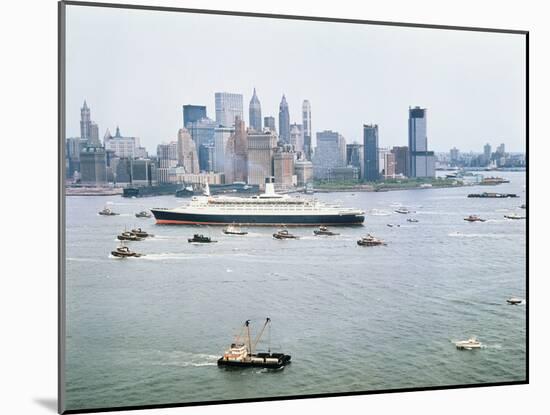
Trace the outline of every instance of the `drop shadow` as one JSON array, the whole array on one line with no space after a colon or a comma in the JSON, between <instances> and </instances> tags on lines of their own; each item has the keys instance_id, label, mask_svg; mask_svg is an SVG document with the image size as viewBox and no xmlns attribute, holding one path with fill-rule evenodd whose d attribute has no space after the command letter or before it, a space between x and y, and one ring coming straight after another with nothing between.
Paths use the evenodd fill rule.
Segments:
<instances>
[{"instance_id":1,"label":"drop shadow","mask_svg":"<svg viewBox=\"0 0 550 415\"><path fill-rule=\"evenodd\" d=\"M58 408L57 405L57 399L53 398L35 398L34 401L36 403L47 409L53 411L51 412L57 413Z\"/></svg>"}]
</instances>

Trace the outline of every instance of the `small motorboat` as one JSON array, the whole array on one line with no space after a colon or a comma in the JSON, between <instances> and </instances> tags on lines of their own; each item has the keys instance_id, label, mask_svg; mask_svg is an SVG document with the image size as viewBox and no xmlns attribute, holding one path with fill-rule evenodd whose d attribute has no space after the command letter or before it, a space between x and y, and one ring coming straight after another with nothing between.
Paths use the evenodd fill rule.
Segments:
<instances>
[{"instance_id":1,"label":"small motorboat","mask_svg":"<svg viewBox=\"0 0 550 415\"><path fill-rule=\"evenodd\" d=\"M480 349L482 345L481 344L475 337L471 337L470 339L462 341L459 341L455 342L455 347L456 345L457 349L466 350Z\"/></svg>"},{"instance_id":2,"label":"small motorboat","mask_svg":"<svg viewBox=\"0 0 550 415\"><path fill-rule=\"evenodd\" d=\"M325 226L320 226L318 230L314 230L313 232L314 234L319 236L323 235L328 236L335 236L340 234L331 231Z\"/></svg>"},{"instance_id":3,"label":"small motorboat","mask_svg":"<svg viewBox=\"0 0 550 415\"><path fill-rule=\"evenodd\" d=\"M409 218L408 217L407 222L416 223L420 222L418 220L418 219L413 218Z\"/></svg>"},{"instance_id":4,"label":"small motorboat","mask_svg":"<svg viewBox=\"0 0 550 415\"><path fill-rule=\"evenodd\" d=\"M144 239L143 238L137 235L132 232L129 232L125 231L118 235L117 234L117 239L121 240L122 241L141 241Z\"/></svg>"},{"instance_id":5,"label":"small motorboat","mask_svg":"<svg viewBox=\"0 0 550 415\"><path fill-rule=\"evenodd\" d=\"M510 297L512 298L508 298L506 301L508 304L515 305L521 304L523 301L523 299L515 297Z\"/></svg>"},{"instance_id":6,"label":"small motorboat","mask_svg":"<svg viewBox=\"0 0 550 415\"><path fill-rule=\"evenodd\" d=\"M519 207L522 209L526 209L526 204L523 204Z\"/></svg>"},{"instance_id":7,"label":"small motorboat","mask_svg":"<svg viewBox=\"0 0 550 415\"><path fill-rule=\"evenodd\" d=\"M288 230L284 229L283 230L279 230L278 232L273 234L273 237L277 239L298 239L298 236L296 236L288 232Z\"/></svg>"},{"instance_id":8,"label":"small motorboat","mask_svg":"<svg viewBox=\"0 0 550 415\"><path fill-rule=\"evenodd\" d=\"M366 235L368 236L363 237L356 242L360 246L376 246L387 245L383 240L375 237L370 234Z\"/></svg>"},{"instance_id":9,"label":"small motorboat","mask_svg":"<svg viewBox=\"0 0 550 415\"><path fill-rule=\"evenodd\" d=\"M111 251L111 255L118 258L136 257L140 257L144 255L142 254L131 251L128 247L124 246L120 246L113 251Z\"/></svg>"},{"instance_id":10,"label":"small motorboat","mask_svg":"<svg viewBox=\"0 0 550 415\"><path fill-rule=\"evenodd\" d=\"M230 225L229 225L223 229L223 233L225 234L232 235L246 235L249 233L245 231L244 231L238 226L237 226L234 224Z\"/></svg>"},{"instance_id":11,"label":"small motorboat","mask_svg":"<svg viewBox=\"0 0 550 415\"><path fill-rule=\"evenodd\" d=\"M131 229L131 233L138 237L142 238L153 237L154 235L147 233L149 232L143 231L141 228Z\"/></svg>"},{"instance_id":12,"label":"small motorboat","mask_svg":"<svg viewBox=\"0 0 550 415\"><path fill-rule=\"evenodd\" d=\"M468 217L464 218L465 221L472 222L485 222L486 220L487 219L483 219L476 215L469 215Z\"/></svg>"},{"instance_id":13,"label":"small motorboat","mask_svg":"<svg viewBox=\"0 0 550 415\"><path fill-rule=\"evenodd\" d=\"M142 211L137 213L134 215L138 218L151 218L152 216L152 214L146 211Z\"/></svg>"},{"instance_id":14,"label":"small motorboat","mask_svg":"<svg viewBox=\"0 0 550 415\"><path fill-rule=\"evenodd\" d=\"M526 219L526 217L524 216L519 215L515 213L510 213L512 214L504 215L504 218L516 220L522 219Z\"/></svg>"},{"instance_id":15,"label":"small motorboat","mask_svg":"<svg viewBox=\"0 0 550 415\"><path fill-rule=\"evenodd\" d=\"M106 207L104 209L97 213L100 215L107 216L115 216L120 214L111 210L110 208Z\"/></svg>"},{"instance_id":16,"label":"small motorboat","mask_svg":"<svg viewBox=\"0 0 550 415\"><path fill-rule=\"evenodd\" d=\"M401 214L407 214L412 213L408 209L404 207L401 207L397 209L396 208L395 212Z\"/></svg>"},{"instance_id":17,"label":"small motorboat","mask_svg":"<svg viewBox=\"0 0 550 415\"><path fill-rule=\"evenodd\" d=\"M400 224L387 224L388 227L400 227Z\"/></svg>"},{"instance_id":18,"label":"small motorboat","mask_svg":"<svg viewBox=\"0 0 550 415\"><path fill-rule=\"evenodd\" d=\"M188 241L190 243L214 243L218 241L213 240L212 241L210 237L205 236L201 234L194 234L193 238L189 238Z\"/></svg>"}]
</instances>

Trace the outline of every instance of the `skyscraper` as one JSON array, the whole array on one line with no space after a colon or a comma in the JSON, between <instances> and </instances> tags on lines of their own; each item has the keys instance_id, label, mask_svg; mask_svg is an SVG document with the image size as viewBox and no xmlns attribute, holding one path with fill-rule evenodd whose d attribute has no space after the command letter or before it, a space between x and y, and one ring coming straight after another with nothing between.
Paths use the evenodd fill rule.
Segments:
<instances>
[{"instance_id":1,"label":"skyscraper","mask_svg":"<svg viewBox=\"0 0 550 415\"><path fill-rule=\"evenodd\" d=\"M178 157L178 166L183 167L186 173L199 173L199 167L197 149L195 144L192 138L187 129L183 128L178 131L177 147Z\"/></svg>"},{"instance_id":2,"label":"skyscraper","mask_svg":"<svg viewBox=\"0 0 550 415\"><path fill-rule=\"evenodd\" d=\"M241 182L246 182L248 176L247 167L247 152L248 150L247 135L244 121L240 117L236 117L235 122L235 131L232 136L228 139L225 154L224 167L226 183Z\"/></svg>"},{"instance_id":3,"label":"skyscraper","mask_svg":"<svg viewBox=\"0 0 550 415\"><path fill-rule=\"evenodd\" d=\"M206 106L192 105L183 105L183 127L186 128L188 123L194 122L202 118L207 118Z\"/></svg>"},{"instance_id":4,"label":"skyscraper","mask_svg":"<svg viewBox=\"0 0 550 415\"><path fill-rule=\"evenodd\" d=\"M209 146L214 145L214 137L216 125L216 122L206 117L204 117L197 120L187 123L185 127L190 133L192 138L195 143L198 152L202 146ZM206 167L199 162L201 170L206 170Z\"/></svg>"},{"instance_id":5,"label":"skyscraper","mask_svg":"<svg viewBox=\"0 0 550 415\"><path fill-rule=\"evenodd\" d=\"M304 150L304 141L303 130L302 125L294 123L290 127L290 142L294 147L295 152L300 152L301 154Z\"/></svg>"},{"instance_id":6,"label":"skyscraper","mask_svg":"<svg viewBox=\"0 0 550 415\"><path fill-rule=\"evenodd\" d=\"M243 98L242 94L222 92L215 92L215 102L216 122L218 126L231 127L235 125L235 118L237 117L243 118Z\"/></svg>"},{"instance_id":7,"label":"skyscraper","mask_svg":"<svg viewBox=\"0 0 550 415\"><path fill-rule=\"evenodd\" d=\"M484 146L484 160L487 164L491 160L491 156L492 150L491 145L488 143L487 142Z\"/></svg>"},{"instance_id":8,"label":"skyscraper","mask_svg":"<svg viewBox=\"0 0 550 415\"><path fill-rule=\"evenodd\" d=\"M228 140L234 132L234 128L222 127L216 127L214 134L214 144L215 148L214 159L214 168L215 172L220 173L224 173L225 153Z\"/></svg>"},{"instance_id":9,"label":"skyscraper","mask_svg":"<svg viewBox=\"0 0 550 415\"><path fill-rule=\"evenodd\" d=\"M290 143L290 125L289 108L286 99L285 95L283 94L281 102L279 108L279 133L280 141L286 144Z\"/></svg>"},{"instance_id":10,"label":"skyscraper","mask_svg":"<svg viewBox=\"0 0 550 415\"><path fill-rule=\"evenodd\" d=\"M275 124L275 118L272 116L266 116L268 117L264 117L264 128L266 128L268 129L276 134L277 132Z\"/></svg>"},{"instance_id":11,"label":"skyscraper","mask_svg":"<svg viewBox=\"0 0 550 415\"><path fill-rule=\"evenodd\" d=\"M89 140L90 136L90 132L91 116L89 107L87 105L86 100L84 100L83 106L81 109L81 119L80 124L81 138Z\"/></svg>"},{"instance_id":12,"label":"skyscraper","mask_svg":"<svg viewBox=\"0 0 550 415\"><path fill-rule=\"evenodd\" d=\"M409 120L408 124L409 140L409 160L410 172L409 177L435 177L435 159L433 151L428 151L427 140L427 109L416 106L413 108L409 108Z\"/></svg>"},{"instance_id":13,"label":"skyscraper","mask_svg":"<svg viewBox=\"0 0 550 415\"><path fill-rule=\"evenodd\" d=\"M87 146L81 150L80 156L81 182L86 184L99 185L106 183L106 153L104 148L100 146Z\"/></svg>"},{"instance_id":14,"label":"skyscraper","mask_svg":"<svg viewBox=\"0 0 550 415\"><path fill-rule=\"evenodd\" d=\"M312 149L312 145L311 138L312 140L311 123L311 108L309 100L304 100L302 107L302 115L303 137L303 149L307 160L311 160Z\"/></svg>"},{"instance_id":15,"label":"skyscraper","mask_svg":"<svg viewBox=\"0 0 550 415\"><path fill-rule=\"evenodd\" d=\"M346 143L344 137L337 132L324 130L326 131L316 133L317 147L313 158L314 176L317 179L331 179L332 171L336 168L345 167L346 161Z\"/></svg>"},{"instance_id":16,"label":"skyscraper","mask_svg":"<svg viewBox=\"0 0 550 415\"><path fill-rule=\"evenodd\" d=\"M379 165L378 142L378 125L374 124L375 125L363 125L363 137L364 159L364 170L363 179L367 181L375 181L379 179Z\"/></svg>"},{"instance_id":17,"label":"skyscraper","mask_svg":"<svg viewBox=\"0 0 550 415\"><path fill-rule=\"evenodd\" d=\"M249 124L252 129L261 133L262 129L262 125L261 106L260 102L256 94L255 88L254 88L252 97L249 104Z\"/></svg>"},{"instance_id":18,"label":"skyscraper","mask_svg":"<svg viewBox=\"0 0 550 415\"><path fill-rule=\"evenodd\" d=\"M257 184L263 189L265 185L265 178L273 176L273 156L277 147L277 135L272 131L268 131L264 133L260 133L253 131L248 133L248 184Z\"/></svg>"},{"instance_id":19,"label":"skyscraper","mask_svg":"<svg viewBox=\"0 0 550 415\"><path fill-rule=\"evenodd\" d=\"M407 146L396 146L391 150L395 157L395 174L398 175L408 176L409 172L409 152Z\"/></svg>"},{"instance_id":20,"label":"skyscraper","mask_svg":"<svg viewBox=\"0 0 550 415\"><path fill-rule=\"evenodd\" d=\"M356 143L346 144L346 164L353 167L357 168L359 173L359 177L363 177L364 167L364 149L363 144Z\"/></svg>"},{"instance_id":21,"label":"skyscraper","mask_svg":"<svg viewBox=\"0 0 550 415\"><path fill-rule=\"evenodd\" d=\"M291 145L284 145L278 147L273 157L273 167L275 182L285 187L291 186L293 185L294 167L294 152Z\"/></svg>"}]
</instances>

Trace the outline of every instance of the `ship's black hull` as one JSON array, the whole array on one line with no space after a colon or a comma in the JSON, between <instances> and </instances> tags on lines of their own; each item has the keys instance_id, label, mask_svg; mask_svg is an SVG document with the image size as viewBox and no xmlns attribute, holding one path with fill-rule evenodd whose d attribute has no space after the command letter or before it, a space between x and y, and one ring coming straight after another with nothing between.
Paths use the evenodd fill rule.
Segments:
<instances>
[{"instance_id":1,"label":"ship's black hull","mask_svg":"<svg viewBox=\"0 0 550 415\"><path fill-rule=\"evenodd\" d=\"M207 214L196 214L176 212L159 209L151 209L157 224L168 224L223 225L234 224L254 226L269 225L313 226L328 225L361 225L364 221L365 215L340 215L336 214L328 215L253 215L225 214L221 215Z\"/></svg>"}]
</instances>

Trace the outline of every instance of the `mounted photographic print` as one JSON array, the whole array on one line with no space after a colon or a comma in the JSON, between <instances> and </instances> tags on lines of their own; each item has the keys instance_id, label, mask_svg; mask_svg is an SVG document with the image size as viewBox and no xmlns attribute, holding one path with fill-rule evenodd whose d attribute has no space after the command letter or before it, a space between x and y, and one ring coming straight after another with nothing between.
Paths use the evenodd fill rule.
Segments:
<instances>
[{"instance_id":1,"label":"mounted photographic print","mask_svg":"<svg viewBox=\"0 0 550 415\"><path fill-rule=\"evenodd\" d=\"M528 383L527 166L527 86L528 32L516 31L233 12L71 2L59 2L60 289L59 412L68 413L113 409L130 409Z\"/></svg>"}]
</instances>

